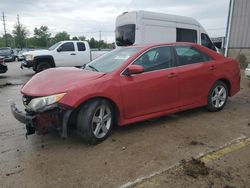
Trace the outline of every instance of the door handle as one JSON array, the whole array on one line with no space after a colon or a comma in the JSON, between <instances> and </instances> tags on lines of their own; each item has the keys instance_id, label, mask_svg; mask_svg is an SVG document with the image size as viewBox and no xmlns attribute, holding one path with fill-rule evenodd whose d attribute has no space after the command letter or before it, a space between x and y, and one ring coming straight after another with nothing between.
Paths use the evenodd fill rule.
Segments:
<instances>
[{"instance_id":1,"label":"door handle","mask_svg":"<svg viewBox=\"0 0 250 188\"><path fill-rule=\"evenodd\" d=\"M210 70L214 70L215 68L215 66L213 65L209 67Z\"/></svg>"},{"instance_id":2,"label":"door handle","mask_svg":"<svg viewBox=\"0 0 250 188\"><path fill-rule=\"evenodd\" d=\"M177 74L173 73L169 73L171 74L168 74L168 78L172 78L177 77Z\"/></svg>"},{"instance_id":3,"label":"door handle","mask_svg":"<svg viewBox=\"0 0 250 188\"><path fill-rule=\"evenodd\" d=\"M77 55L75 53L71 53L70 55Z\"/></svg>"}]
</instances>

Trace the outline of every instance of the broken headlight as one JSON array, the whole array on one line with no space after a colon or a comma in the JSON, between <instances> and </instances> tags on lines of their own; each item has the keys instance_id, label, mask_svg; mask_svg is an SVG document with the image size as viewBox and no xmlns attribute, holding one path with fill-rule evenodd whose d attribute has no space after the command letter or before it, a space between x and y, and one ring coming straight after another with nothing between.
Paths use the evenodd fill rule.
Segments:
<instances>
[{"instance_id":1,"label":"broken headlight","mask_svg":"<svg viewBox=\"0 0 250 188\"><path fill-rule=\"evenodd\" d=\"M36 112L40 112L51 109L55 107L56 107L58 101L59 102L61 100L66 93L60 93L62 94L58 94L44 97L40 97L32 99L27 106L26 105L27 110Z\"/></svg>"}]
</instances>

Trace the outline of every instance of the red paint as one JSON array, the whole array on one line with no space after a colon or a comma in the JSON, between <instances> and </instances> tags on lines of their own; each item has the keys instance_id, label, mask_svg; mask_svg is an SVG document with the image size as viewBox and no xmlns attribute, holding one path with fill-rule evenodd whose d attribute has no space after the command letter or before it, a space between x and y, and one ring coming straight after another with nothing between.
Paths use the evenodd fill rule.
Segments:
<instances>
[{"instance_id":1,"label":"red paint","mask_svg":"<svg viewBox=\"0 0 250 188\"><path fill-rule=\"evenodd\" d=\"M114 102L117 106L119 110L119 125L123 125L180 111L206 105L209 91L215 82L222 79L227 80L230 84L230 96L236 95L240 88L240 76L239 63L232 59L224 57L211 50L196 44L184 43L176 43L172 44L168 44L146 45L140 52L129 59L119 68L113 72L104 74L99 72L87 71L75 68L62 68L50 69L40 73L33 77L22 89L23 95L38 96L45 96L60 93L67 93L59 103L77 108L79 105L92 98L99 97L104 97ZM214 59L213 61L182 66L128 76L122 74L125 70L139 55L148 49L157 46L168 45L172 46L177 44L188 45L192 45L208 55ZM141 66L132 67L132 71L140 72Z\"/></svg>"}]
</instances>

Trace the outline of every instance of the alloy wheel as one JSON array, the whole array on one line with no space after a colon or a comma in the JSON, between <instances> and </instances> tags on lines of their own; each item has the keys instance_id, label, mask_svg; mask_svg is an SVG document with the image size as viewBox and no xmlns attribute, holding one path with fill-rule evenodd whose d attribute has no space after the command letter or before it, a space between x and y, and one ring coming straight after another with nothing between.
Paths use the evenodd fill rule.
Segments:
<instances>
[{"instance_id":1,"label":"alloy wheel","mask_svg":"<svg viewBox=\"0 0 250 188\"><path fill-rule=\"evenodd\" d=\"M214 89L212 93L212 98L211 98L213 106L216 108L219 108L223 106L226 101L227 93L227 92L226 88L222 85L217 85Z\"/></svg>"},{"instance_id":2,"label":"alloy wheel","mask_svg":"<svg viewBox=\"0 0 250 188\"><path fill-rule=\"evenodd\" d=\"M108 105L102 104L96 110L93 117L92 122L92 131L96 138L101 138L105 137L108 133L111 127L112 120L112 116L110 107Z\"/></svg>"}]
</instances>

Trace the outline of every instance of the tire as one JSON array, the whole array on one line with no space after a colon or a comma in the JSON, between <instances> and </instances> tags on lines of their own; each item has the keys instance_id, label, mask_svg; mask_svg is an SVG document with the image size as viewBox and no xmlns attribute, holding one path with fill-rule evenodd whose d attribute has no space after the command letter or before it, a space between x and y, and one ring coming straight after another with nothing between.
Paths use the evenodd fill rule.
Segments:
<instances>
[{"instance_id":1,"label":"tire","mask_svg":"<svg viewBox=\"0 0 250 188\"><path fill-rule=\"evenodd\" d=\"M77 131L78 133L83 139L86 143L93 145L97 144L105 140L109 135L112 129L114 121L114 113L113 109L111 105L107 100L103 99L99 99L95 100L92 100L83 105L78 113L77 120Z\"/></svg>"},{"instance_id":2,"label":"tire","mask_svg":"<svg viewBox=\"0 0 250 188\"><path fill-rule=\"evenodd\" d=\"M53 67L49 64L51 63L45 62L39 62L37 65L36 69L35 70L36 74L37 73L50 68Z\"/></svg>"},{"instance_id":3,"label":"tire","mask_svg":"<svg viewBox=\"0 0 250 188\"><path fill-rule=\"evenodd\" d=\"M215 112L215 111L219 111L223 109L227 101L228 97L228 87L225 83L221 81L217 81L212 88L209 93L208 98L208 103L207 107L208 111Z\"/></svg>"}]
</instances>

